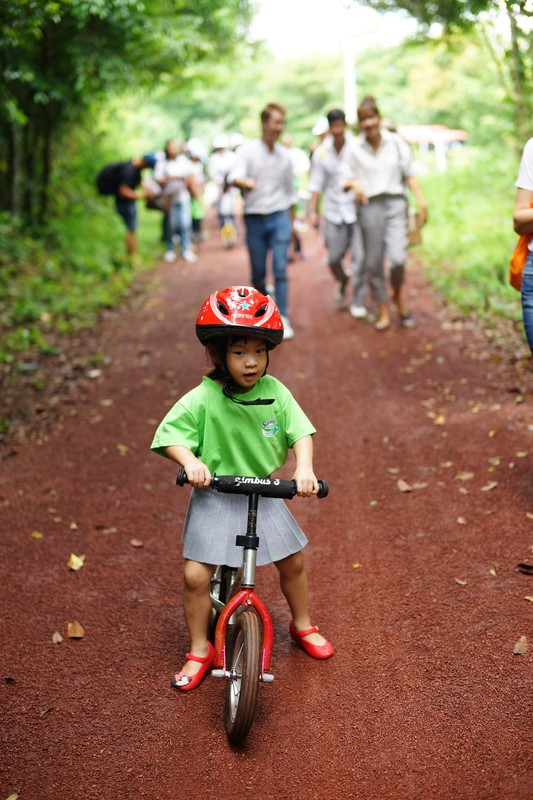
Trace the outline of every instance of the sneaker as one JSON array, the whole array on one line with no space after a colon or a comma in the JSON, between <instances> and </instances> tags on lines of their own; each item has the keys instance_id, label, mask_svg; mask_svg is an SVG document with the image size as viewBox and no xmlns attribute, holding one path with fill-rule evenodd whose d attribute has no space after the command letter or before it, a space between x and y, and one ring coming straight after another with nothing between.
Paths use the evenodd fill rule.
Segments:
<instances>
[{"instance_id":1,"label":"sneaker","mask_svg":"<svg viewBox=\"0 0 533 800\"><path fill-rule=\"evenodd\" d=\"M176 255L174 251L173 250L169 250L165 252L164 257L164 261L168 263L172 262L176 260Z\"/></svg>"},{"instance_id":2,"label":"sneaker","mask_svg":"<svg viewBox=\"0 0 533 800\"><path fill-rule=\"evenodd\" d=\"M282 315L281 317L284 329L283 337L283 341L292 339L294 336L294 331L288 318Z\"/></svg>"},{"instance_id":3,"label":"sneaker","mask_svg":"<svg viewBox=\"0 0 533 800\"><path fill-rule=\"evenodd\" d=\"M190 263L192 263L196 262L198 258L196 254L191 250L185 250L182 254L182 258L186 261Z\"/></svg>"},{"instance_id":4,"label":"sneaker","mask_svg":"<svg viewBox=\"0 0 533 800\"><path fill-rule=\"evenodd\" d=\"M358 319L362 319L368 316L368 310L363 306L351 305L349 311L350 309L350 314L353 318Z\"/></svg>"}]
</instances>

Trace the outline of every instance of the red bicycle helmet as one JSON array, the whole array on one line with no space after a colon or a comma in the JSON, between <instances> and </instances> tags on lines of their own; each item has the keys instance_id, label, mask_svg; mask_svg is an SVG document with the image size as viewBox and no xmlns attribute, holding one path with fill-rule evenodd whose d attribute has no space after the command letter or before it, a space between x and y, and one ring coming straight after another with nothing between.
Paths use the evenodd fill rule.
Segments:
<instances>
[{"instance_id":1,"label":"red bicycle helmet","mask_svg":"<svg viewBox=\"0 0 533 800\"><path fill-rule=\"evenodd\" d=\"M204 344L217 337L236 335L248 336L265 340L271 349L280 344L283 338L283 325L279 311L273 300L252 287L238 287L234 286L212 293L203 303L196 321L196 333L200 341Z\"/></svg>"}]
</instances>

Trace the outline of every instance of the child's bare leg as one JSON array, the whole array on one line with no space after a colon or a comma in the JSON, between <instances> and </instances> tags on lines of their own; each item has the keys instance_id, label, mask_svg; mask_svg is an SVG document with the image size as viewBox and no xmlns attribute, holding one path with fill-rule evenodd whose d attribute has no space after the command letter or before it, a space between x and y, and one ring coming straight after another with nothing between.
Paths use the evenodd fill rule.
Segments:
<instances>
[{"instance_id":1,"label":"child's bare leg","mask_svg":"<svg viewBox=\"0 0 533 800\"><path fill-rule=\"evenodd\" d=\"M214 570L214 566L186 559L185 558L184 571L183 602L185 619L191 642L190 652L195 656L206 657L208 650L207 630L211 605L209 593L210 583ZM181 672L190 677L195 674L202 667L201 663L192 661L186 661Z\"/></svg>"},{"instance_id":2,"label":"child's bare leg","mask_svg":"<svg viewBox=\"0 0 533 800\"><path fill-rule=\"evenodd\" d=\"M304 565L303 553L299 552L275 563L280 575L280 587L289 605L296 631L302 631L312 627L309 613L308 586ZM312 633L305 637L305 640L317 645L325 645L326 639L318 633Z\"/></svg>"}]
</instances>

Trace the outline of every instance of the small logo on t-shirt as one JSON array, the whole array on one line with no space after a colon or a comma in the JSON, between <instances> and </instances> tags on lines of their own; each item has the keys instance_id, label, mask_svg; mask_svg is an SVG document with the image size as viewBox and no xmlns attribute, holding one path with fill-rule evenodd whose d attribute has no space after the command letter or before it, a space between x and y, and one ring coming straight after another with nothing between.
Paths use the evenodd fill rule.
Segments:
<instances>
[{"instance_id":1,"label":"small logo on t-shirt","mask_svg":"<svg viewBox=\"0 0 533 800\"><path fill-rule=\"evenodd\" d=\"M276 420L272 418L263 422L262 427L262 432L265 437L271 437L275 435L279 431L280 427Z\"/></svg>"}]
</instances>

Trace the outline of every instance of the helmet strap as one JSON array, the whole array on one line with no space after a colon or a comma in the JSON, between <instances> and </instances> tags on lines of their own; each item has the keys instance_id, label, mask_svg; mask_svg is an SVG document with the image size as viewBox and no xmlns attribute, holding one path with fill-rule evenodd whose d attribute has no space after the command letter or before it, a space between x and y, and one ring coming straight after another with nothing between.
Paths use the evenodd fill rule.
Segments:
<instances>
[{"instance_id":1,"label":"helmet strap","mask_svg":"<svg viewBox=\"0 0 533 800\"><path fill-rule=\"evenodd\" d=\"M241 400L232 393L231 389L234 385L231 376L227 375L224 380L222 391L225 397L238 404L247 406L258 405L269 405L275 403L274 399L263 399L259 398L251 401Z\"/></svg>"}]
</instances>

